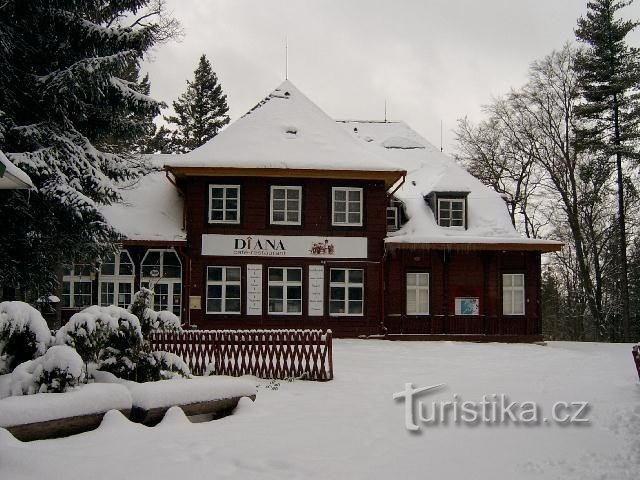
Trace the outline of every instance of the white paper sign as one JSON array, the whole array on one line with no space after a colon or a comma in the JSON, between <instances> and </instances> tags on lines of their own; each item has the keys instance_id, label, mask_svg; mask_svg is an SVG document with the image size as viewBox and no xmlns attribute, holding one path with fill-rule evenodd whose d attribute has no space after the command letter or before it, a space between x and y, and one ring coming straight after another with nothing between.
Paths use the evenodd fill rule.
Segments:
<instances>
[{"instance_id":1,"label":"white paper sign","mask_svg":"<svg viewBox=\"0 0 640 480\"><path fill-rule=\"evenodd\" d=\"M314 258L360 259L367 258L367 237L334 237L312 236L287 236L202 234L202 255L221 256L243 256Z\"/></svg>"},{"instance_id":2,"label":"white paper sign","mask_svg":"<svg viewBox=\"0 0 640 480\"><path fill-rule=\"evenodd\" d=\"M247 315L262 315L262 264L247 264Z\"/></svg>"},{"instance_id":3,"label":"white paper sign","mask_svg":"<svg viewBox=\"0 0 640 480\"><path fill-rule=\"evenodd\" d=\"M309 265L309 288L308 311L308 316L323 316L324 296L324 266L320 265Z\"/></svg>"}]
</instances>

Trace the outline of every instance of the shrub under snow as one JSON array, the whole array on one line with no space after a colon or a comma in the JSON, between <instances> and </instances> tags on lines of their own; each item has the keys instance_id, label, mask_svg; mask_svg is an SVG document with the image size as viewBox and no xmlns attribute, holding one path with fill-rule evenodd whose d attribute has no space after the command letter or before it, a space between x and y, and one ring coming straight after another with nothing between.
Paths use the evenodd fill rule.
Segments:
<instances>
[{"instance_id":1,"label":"shrub under snow","mask_svg":"<svg viewBox=\"0 0 640 480\"><path fill-rule=\"evenodd\" d=\"M15 301L0 302L0 374L10 372L20 364L26 361L31 360L43 354L51 342L51 334L46 322L38 310L23 302Z\"/></svg>"},{"instance_id":2,"label":"shrub under snow","mask_svg":"<svg viewBox=\"0 0 640 480\"><path fill-rule=\"evenodd\" d=\"M0 398L39 393L59 393L67 391L84 381L86 374L83 360L73 348L65 345L60 345L49 348L43 356L21 363L9 374L0 377Z\"/></svg>"},{"instance_id":3,"label":"shrub under snow","mask_svg":"<svg viewBox=\"0 0 640 480\"><path fill-rule=\"evenodd\" d=\"M153 331L181 331L181 324L179 318L171 312L166 310L157 312L151 308L153 293L150 289L142 288L135 293L133 301L129 311L138 317L140 320L142 332L145 339Z\"/></svg>"}]
</instances>

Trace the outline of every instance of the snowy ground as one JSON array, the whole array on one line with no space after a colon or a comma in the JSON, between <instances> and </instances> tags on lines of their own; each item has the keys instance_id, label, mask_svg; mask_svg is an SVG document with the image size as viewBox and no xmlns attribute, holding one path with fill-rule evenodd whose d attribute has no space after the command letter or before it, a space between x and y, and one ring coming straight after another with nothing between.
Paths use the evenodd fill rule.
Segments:
<instances>
[{"instance_id":1,"label":"snowy ground","mask_svg":"<svg viewBox=\"0 0 640 480\"><path fill-rule=\"evenodd\" d=\"M0 478L110 479L123 478L151 479L256 478L353 479L419 477L459 479L638 479L640 463L640 389L628 345L586 344L555 342L547 346L434 342L401 342L338 340L334 344L335 380L327 383L303 382L280 382L279 386L261 379L256 404L242 402L234 416L207 423L192 424L175 412L154 429L132 424L115 414L108 417L99 430L65 439L20 443L0 430ZM453 399L454 392L464 400L480 401L485 394L504 393L512 400L538 402L544 414L558 401L589 401L589 425L474 425L457 424L423 426L419 433L409 433L404 426L404 404L391 399L394 392L403 390L406 381L420 387L444 382L447 387L420 398L425 402Z\"/></svg>"}]
</instances>

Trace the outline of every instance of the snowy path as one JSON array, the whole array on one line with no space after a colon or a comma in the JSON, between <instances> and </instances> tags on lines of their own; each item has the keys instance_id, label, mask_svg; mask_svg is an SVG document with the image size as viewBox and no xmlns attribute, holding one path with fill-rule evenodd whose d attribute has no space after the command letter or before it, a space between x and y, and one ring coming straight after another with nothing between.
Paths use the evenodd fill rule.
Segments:
<instances>
[{"instance_id":1,"label":"snowy path","mask_svg":"<svg viewBox=\"0 0 640 480\"><path fill-rule=\"evenodd\" d=\"M177 415L155 428L142 427L112 416L99 430L70 438L21 444L0 434L0 478L110 479L125 478L186 480L203 478L332 479L399 478L406 476L459 479L602 479L623 480L637 477L640 466L640 387L634 372L629 345L552 343L548 346L433 342L401 342L337 340L334 346L336 380L326 383L304 382L281 382L277 390L268 389L269 381L261 381L256 404L242 403L235 415L211 423L191 424ZM424 397L424 402L451 400L455 392L464 400L480 401L485 394L504 393L512 400L538 402L545 415L556 401L589 401L589 426L562 426L548 422L540 425L428 425L415 435L404 430L404 404L392 401L392 394L403 389L406 381L420 387L444 382L447 387Z\"/></svg>"}]
</instances>

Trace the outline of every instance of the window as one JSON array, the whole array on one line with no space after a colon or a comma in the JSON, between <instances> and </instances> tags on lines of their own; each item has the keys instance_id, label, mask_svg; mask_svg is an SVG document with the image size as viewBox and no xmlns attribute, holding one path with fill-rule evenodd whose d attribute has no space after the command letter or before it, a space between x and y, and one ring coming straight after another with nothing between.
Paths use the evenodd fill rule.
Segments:
<instances>
[{"instance_id":1,"label":"window","mask_svg":"<svg viewBox=\"0 0 640 480\"><path fill-rule=\"evenodd\" d=\"M302 268L268 268L268 309L269 313L294 314L302 314Z\"/></svg>"},{"instance_id":2,"label":"window","mask_svg":"<svg viewBox=\"0 0 640 480\"><path fill-rule=\"evenodd\" d=\"M406 276L406 311L407 315L429 315L429 273L423 272L409 272Z\"/></svg>"},{"instance_id":3,"label":"window","mask_svg":"<svg viewBox=\"0 0 640 480\"><path fill-rule=\"evenodd\" d=\"M362 269L330 269L330 315L363 315L363 296L364 284L363 280L364 272Z\"/></svg>"},{"instance_id":4,"label":"window","mask_svg":"<svg viewBox=\"0 0 640 480\"><path fill-rule=\"evenodd\" d=\"M524 274L502 274L503 288L503 315L524 315L525 313Z\"/></svg>"},{"instance_id":5,"label":"window","mask_svg":"<svg viewBox=\"0 0 640 480\"><path fill-rule=\"evenodd\" d=\"M398 207L387 207L386 211L386 215L387 231L396 231L399 225L398 222Z\"/></svg>"},{"instance_id":6,"label":"window","mask_svg":"<svg viewBox=\"0 0 640 480\"><path fill-rule=\"evenodd\" d=\"M438 222L439 226L465 229L465 199L439 198L437 202L438 204Z\"/></svg>"},{"instance_id":7,"label":"window","mask_svg":"<svg viewBox=\"0 0 640 480\"><path fill-rule=\"evenodd\" d=\"M271 202L270 221L272 224L297 225L301 225L301 204L302 188L298 186L271 186Z\"/></svg>"},{"instance_id":8,"label":"window","mask_svg":"<svg viewBox=\"0 0 640 480\"><path fill-rule=\"evenodd\" d=\"M92 265L86 264L74 264L71 266L65 266L63 271L62 292L62 307L67 308L81 308L86 307L92 304L92 279L93 269Z\"/></svg>"},{"instance_id":9,"label":"window","mask_svg":"<svg viewBox=\"0 0 640 480\"><path fill-rule=\"evenodd\" d=\"M101 264L99 288L100 294L99 302L101 306L116 305L123 308L128 308L132 302L132 297L135 269L129 253L123 250L116 255L111 255Z\"/></svg>"},{"instance_id":10,"label":"window","mask_svg":"<svg viewBox=\"0 0 640 480\"><path fill-rule=\"evenodd\" d=\"M209 185L209 223L227 223L236 224L240 222L240 185Z\"/></svg>"},{"instance_id":11,"label":"window","mask_svg":"<svg viewBox=\"0 0 640 480\"><path fill-rule=\"evenodd\" d=\"M141 287L151 289L154 293L154 310L168 310L173 312L176 316L181 317L182 301L182 269L180 260L177 254L174 250L148 250L143 259L141 265Z\"/></svg>"},{"instance_id":12,"label":"window","mask_svg":"<svg viewBox=\"0 0 640 480\"><path fill-rule=\"evenodd\" d=\"M362 199L363 192L362 188L332 187L332 203L333 207L332 212L332 224L342 226L362 226L362 208L363 204Z\"/></svg>"},{"instance_id":13,"label":"window","mask_svg":"<svg viewBox=\"0 0 640 480\"><path fill-rule=\"evenodd\" d=\"M228 313L239 314L241 310L241 267L231 267L211 266L207 268L207 294L206 313Z\"/></svg>"}]
</instances>

